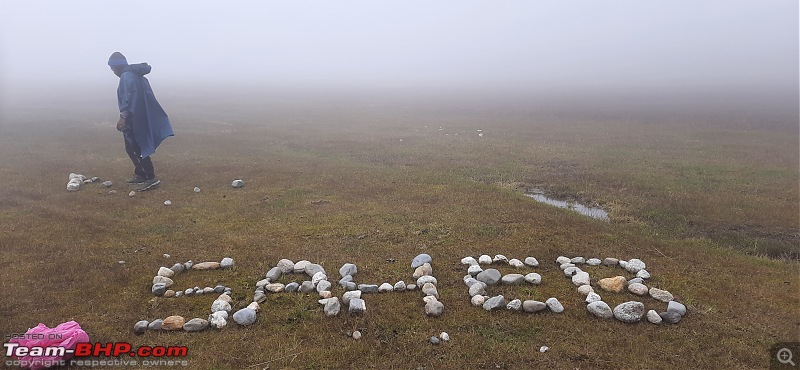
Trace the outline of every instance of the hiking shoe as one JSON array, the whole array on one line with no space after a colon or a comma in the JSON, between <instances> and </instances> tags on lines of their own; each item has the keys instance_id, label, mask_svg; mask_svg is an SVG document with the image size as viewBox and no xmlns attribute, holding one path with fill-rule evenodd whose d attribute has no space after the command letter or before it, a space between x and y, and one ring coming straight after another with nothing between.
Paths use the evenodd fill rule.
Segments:
<instances>
[{"instance_id":1,"label":"hiking shoe","mask_svg":"<svg viewBox=\"0 0 800 370\"><path fill-rule=\"evenodd\" d=\"M153 189L157 187L160 183L160 179L159 181L156 177L154 177L150 179L145 181L141 184L143 186L140 188L136 190L139 192L141 192Z\"/></svg>"},{"instance_id":2,"label":"hiking shoe","mask_svg":"<svg viewBox=\"0 0 800 370\"><path fill-rule=\"evenodd\" d=\"M135 185L139 185L143 184L146 180L144 177L137 175L134 176L134 177L127 180L126 181L127 184Z\"/></svg>"}]
</instances>

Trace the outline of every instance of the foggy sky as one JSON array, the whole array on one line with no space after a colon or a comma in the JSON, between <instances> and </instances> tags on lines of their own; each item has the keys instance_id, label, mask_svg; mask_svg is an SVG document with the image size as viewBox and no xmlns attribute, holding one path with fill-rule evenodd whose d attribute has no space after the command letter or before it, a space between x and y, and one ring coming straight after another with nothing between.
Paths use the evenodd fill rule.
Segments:
<instances>
[{"instance_id":1,"label":"foggy sky","mask_svg":"<svg viewBox=\"0 0 800 370\"><path fill-rule=\"evenodd\" d=\"M113 51L125 53L130 63L147 62L154 66L150 78L162 84L213 84L359 88L505 88L699 86L735 87L794 86L798 85L798 2L794 0L652 1L456 1L302 1L280 2L164 1L3 1L0 7L0 92L10 93L24 86L116 85L106 62Z\"/></svg>"}]
</instances>

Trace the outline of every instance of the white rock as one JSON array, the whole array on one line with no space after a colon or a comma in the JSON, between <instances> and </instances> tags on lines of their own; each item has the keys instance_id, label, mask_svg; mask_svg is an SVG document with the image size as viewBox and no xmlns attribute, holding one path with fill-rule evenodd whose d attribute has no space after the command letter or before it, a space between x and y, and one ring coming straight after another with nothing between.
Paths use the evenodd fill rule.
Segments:
<instances>
[{"instance_id":1,"label":"white rock","mask_svg":"<svg viewBox=\"0 0 800 370\"><path fill-rule=\"evenodd\" d=\"M475 264L476 265L470 265L467 272L468 272L469 275L474 276L483 271L483 270L479 265Z\"/></svg>"},{"instance_id":2,"label":"white rock","mask_svg":"<svg viewBox=\"0 0 800 370\"><path fill-rule=\"evenodd\" d=\"M437 280L436 278L432 276L427 275L419 278L416 283L417 286L423 286L428 283L430 283L434 285L437 285Z\"/></svg>"},{"instance_id":3,"label":"white rock","mask_svg":"<svg viewBox=\"0 0 800 370\"><path fill-rule=\"evenodd\" d=\"M638 273L640 270L645 269L646 266L644 262L638 259L632 259L628 261L627 260L627 264L624 267L628 272L633 273ZM620 261L620 264L622 264L622 261Z\"/></svg>"},{"instance_id":4,"label":"white rock","mask_svg":"<svg viewBox=\"0 0 800 370\"><path fill-rule=\"evenodd\" d=\"M136 191L132 191L128 194L130 198L131 197L132 197L136 195Z\"/></svg>"},{"instance_id":5,"label":"white rock","mask_svg":"<svg viewBox=\"0 0 800 370\"><path fill-rule=\"evenodd\" d=\"M306 260L301 260L294 264L294 272L297 273L304 273L305 271L305 267L306 267L311 264L311 262Z\"/></svg>"},{"instance_id":6,"label":"white rock","mask_svg":"<svg viewBox=\"0 0 800 370\"><path fill-rule=\"evenodd\" d=\"M544 353L548 351L549 349L549 347L545 346L541 346L539 350L542 353Z\"/></svg>"},{"instance_id":7,"label":"white rock","mask_svg":"<svg viewBox=\"0 0 800 370\"><path fill-rule=\"evenodd\" d=\"M193 191L196 193L202 192L200 191L202 190L198 187L194 187Z\"/></svg>"},{"instance_id":8,"label":"white rock","mask_svg":"<svg viewBox=\"0 0 800 370\"><path fill-rule=\"evenodd\" d=\"M598 294L594 292L589 292L585 299L585 302L588 304L598 301L601 301L602 299Z\"/></svg>"},{"instance_id":9,"label":"white rock","mask_svg":"<svg viewBox=\"0 0 800 370\"><path fill-rule=\"evenodd\" d=\"M394 289L393 285L392 285L388 283L384 283L379 286L378 291L382 293L389 292L393 291Z\"/></svg>"},{"instance_id":10,"label":"white rock","mask_svg":"<svg viewBox=\"0 0 800 370\"><path fill-rule=\"evenodd\" d=\"M520 268L524 266L523 262L517 259L512 259L508 261L509 265L516 268Z\"/></svg>"},{"instance_id":11,"label":"white rock","mask_svg":"<svg viewBox=\"0 0 800 370\"><path fill-rule=\"evenodd\" d=\"M593 288L589 285L583 285L578 287L578 293L584 296L588 295L590 293L594 292Z\"/></svg>"},{"instance_id":12,"label":"white rock","mask_svg":"<svg viewBox=\"0 0 800 370\"><path fill-rule=\"evenodd\" d=\"M253 310L257 312L259 311L260 307L258 302L251 302L246 308L252 309Z\"/></svg>"},{"instance_id":13,"label":"white rock","mask_svg":"<svg viewBox=\"0 0 800 370\"><path fill-rule=\"evenodd\" d=\"M225 269L233 267L235 264L234 260L232 258L226 257L222 259L220 263L220 268Z\"/></svg>"},{"instance_id":14,"label":"white rock","mask_svg":"<svg viewBox=\"0 0 800 370\"><path fill-rule=\"evenodd\" d=\"M393 289L394 291L401 292L406 290L406 286L404 282L404 281L401 280L394 284Z\"/></svg>"},{"instance_id":15,"label":"white rock","mask_svg":"<svg viewBox=\"0 0 800 370\"><path fill-rule=\"evenodd\" d=\"M476 295L472 297L471 300L472 305L478 307L482 307L485 301L485 297L481 295Z\"/></svg>"},{"instance_id":16,"label":"white rock","mask_svg":"<svg viewBox=\"0 0 800 370\"><path fill-rule=\"evenodd\" d=\"M596 301L587 305L587 310L591 313L597 317L605 319L609 319L614 317L614 314L612 310L608 305L608 304L602 301Z\"/></svg>"},{"instance_id":17,"label":"white rock","mask_svg":"<svg viewBox=\"0 0 800 370\"><path fill-rule=\"evenodd\" d=\"M242 188L245 186L244 182L240 179L236 179L232 181L231 186L234 188Z\"/></svg>"},{"instance_id":18,"label":"white rock","mask_svg":"<svg viewBox=\"0 0 800 370\"><path fill-rule=\"evenodd\" d=\"M575 257L571 259L570 262L577 265L577 264L581 264L585 263L585 258L583 257Z\"/></svg>"},{"instance_id":19,"label":"white rock","mask_svg":"<svg viewBox=\"0 0 800 370\"><path fill-rule=\"evenodd\" d=\"M522 301L518 299L515 299L511 301L506 305L506 309L518 311L521 309L522 305Z\"/></svg>"},{"instance_id":20,"label":"white rock","mask_svg":"<svg viewBox=\"0 0 800 370\"><path fill-rule=\"evenodd\" d=\"M590 284L590 277L588 273L583 271L579 271L574 275L572 277L572 281L575 286L581 286Z\"/></svg>"},{"instance_id":21,"label":"white rock","mask_svg":"<svg viewBox=\"0 0 800 370\"><path fill-rule=\"evenodd\" d=\"M220 311L223 311L230 312L232 308L229 302L221 300L216 300L212 303L211 307L211 311L212 313Z\"/></svg>"},{"instance_id":22,"label":"white rock","mask_svg":"<svg viewBox=\"0 0 800 370\"><path fill-rule=\"evenodd\" d=\"M444 332L441 332L439 336L439 338L443 341L449 341L450 338L448 333Z\"/></svg>"},{"instance_id":23,"label":"white rock","mask_svg":"<svg viewBox=\"0 0 800 370\"><path fill-rule=\"evenodd\" d=\"M552 297L546 300L545 303L550 310L555 313L560 313L564 311L564 308L562 304L556 298Z\"/></svg>"},{"instance_id":24,"label":"white rock","mask_svg":"<svg viewBox=\"0 0 800 370\"><path fill-rule=\"evenodd\" d=\"M586 263L591 266L597 266L601 264L602 262L600 259L596 258L591 258L587 260Z\"/></svg>"},{"instance_id":25,"label":"white rock","mask_svg":"<svg viewBox=\"0 0 800 370\"><path fill-rule=\"evenodd\" d=\"M152 284L157 284L161 283L165 284L166 287L170 287L174 284L173 280L167 277L163 276L154 276Z\"/></svg>"},{"instance_id":26,"label":"white rock","mask_svg":"<svg viewBox=\"0 0 800 370\"><path fill-rule=\"evenodd\" d=\"M362 292L359 290L354 290L352 291L348 291L343 294L342 299L343 304L349 306L350 300L353 298L361 298Z\"/></svg>"},{"instance_id":27,"label":"white rock","mask_svg":"<svg viewBox=\"0 0 800 370\"><path fill-rule=\"evenodd\" d=\"M352 337L354 340L358 340L361 339L362 335L363 334L359 331L355 331L352 333Z\"/></svg>"},{"instance_id":28,"label":"white rock","mask_svg":"<svg viewBox=\"0 0 800 370\"><path fill-rule=\"evenodd\" d=\"M478 262L481 264L491 264L492 262L492 258L489 256L484 254L479 257Z\"/></svg>"},{"instance_id":29,"label":"white rock","mask_svg":"<svg viewBox=\"0 0 800 370\"><path fill-rule=\"evenodd\" d=\"M645 280L650 278L651 276L649 272L643 269L641 269L636 273L636 277L638 278L645 279Z\"/></svg>"},{"instance_id":30,"label":"white rock","mask_svg":"<svg viewBox=\"0 0 800 370\"><path fill-rule=\"evenodd\" d=\"M538 260L536 258L532 257L528 257L524 259L524 264L531 267L537 267L539 264Z\"/></svg>"},{"instance_id":31,"label":"white rock","mask_svg":"<svg viewBox=\"0 0 800 370\"><path fill-rule=\"evenodd\" d=\"M218 311L211 314L208 319L210 326L215 328L220 329L226 326L227 324L228 312L224 311Z\"/></svg>"},{"instance_id":32,"label":"white rock","mask_svg":"<svg viewBox=\"0 0 800 370\"><path fill-rule=\"evenodd\" d=\"M562 265L566 263L570 263L570 258L568 258L564 256L560 256L556 259L556 263L559 265Z\"/></svg>"},{"instance_id":33,"label":"white rock","mask_svg":"<svg viewBox=\"0 0 800 370\"><path fill-rule=\"evenodd\" d=\"M313 284L316 286L320 281L328 279L326 274L324 272L320 271L317 271L313 276L311 280L312 284Z\"/></svg>"},{"instance_id":34,"label":"white rock","mask_svg":"<svg viewBox=\"0 0 800 370\"><path fill-rule=\"evenodd\" d=\"M507 263L509 262L507 257L501 254L497 254L493 259L493 263Z\"/></svg>"},{"instance_id":35,"label":"white rock","mask_svg":"<svg viewBox=\"0 0 800 370\"><path fill-rule=\"evenodd\" d=\"M541 283L542 279L541 275L537 273L530 273L526 275L525 274L524 280L529 283L534 285L538 285Z\"/></svg>"},{"instance_id":36,"label":"white rock","mask_svg":"<svg viewBox=\"0 0 800 370\"><path fill-rule=\"evenodd\" d=\"M477 262L474 257L468 256L469 257L465 257L461 260L461 264L468 265L476 265L478 264L478 260Z\"/></svg>"},{"instance_id":37,"label":"white rock","mask_svg":"<svg viewBox=\"0 0 800 370\"><path fill-rule=\"evenodd\" d=\"M164 267L160 267L157 274L158 276L162 276L170 278L173 276L174 276L175 272L172 270L168 268Z\"/></svg>"},{"instance_id":38,"label":"white rock","mask_svg":"<svg viewBox=\"0 0 800 370\"><path fill-rule=\"evenodd\" d=\"M164 205L167 206L173 205L171 204L173 203L169 200L165 200L167 201L164 201Z\"/></svg>"}]
</instances>

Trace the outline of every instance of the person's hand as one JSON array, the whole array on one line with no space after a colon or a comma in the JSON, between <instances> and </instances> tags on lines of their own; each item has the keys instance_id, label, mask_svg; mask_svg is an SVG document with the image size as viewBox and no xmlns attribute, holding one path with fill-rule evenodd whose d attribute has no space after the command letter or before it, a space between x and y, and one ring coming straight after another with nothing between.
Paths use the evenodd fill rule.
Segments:
<instances>
[{"instance_id":1,"label":"person's hand","mask_svg":"<svg viewBox=\"0 0 800 370\"><path fill-rule=\"evenodd\" d=\"M121 115L116 125L116 127L118 131L122 131L124 129L125 125L125 117L124 119Z\"/></svg>"}]
</instances>

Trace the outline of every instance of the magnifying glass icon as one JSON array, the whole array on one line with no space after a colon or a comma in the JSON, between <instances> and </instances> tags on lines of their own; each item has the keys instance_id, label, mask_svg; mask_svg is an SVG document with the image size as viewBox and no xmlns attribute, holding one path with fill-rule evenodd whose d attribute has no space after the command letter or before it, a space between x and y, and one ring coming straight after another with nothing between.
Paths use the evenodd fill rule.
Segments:
<instances>
[{"instance_id":1,"label":"magnifying glass icon","mask_svg":"<svg viewBox=\"0 0 800 370\"><path fill-rule=\"evenodd\" d=\"M792 361L793 355L792 351L788 348L780 348L782 349L778 350L776 356L778 361L782 364L789 364L793 367L797 365Z\"/></svg>"}]
</instances>

